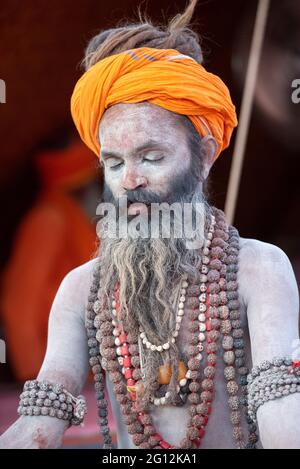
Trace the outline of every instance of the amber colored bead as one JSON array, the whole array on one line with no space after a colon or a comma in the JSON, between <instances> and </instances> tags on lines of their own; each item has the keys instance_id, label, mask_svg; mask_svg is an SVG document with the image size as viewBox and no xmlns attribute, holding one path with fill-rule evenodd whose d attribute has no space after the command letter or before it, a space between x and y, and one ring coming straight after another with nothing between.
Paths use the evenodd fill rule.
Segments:
<instances>
[{"instance_id":1,"label":"amber colored bead","mask_svg":"<svg viewBox=\"0 0 300 469\"><path fill-rule=\"evenodd\" d=\"M187 368L184 362L182 361L179 362L178 371L178 381L179 381L185 378L185 376L187 372Z\"/></svg>"},{"instance_id":2,"label":"amber colored bead","mask_svg":"<svg viewBox=\"0 0 300 469\"><path fill-rule=\"evenodd\" d=\"M164 385L165 385L169 384L172 376L172 370L170 365L165 364L165 365L160 366L159 371L159 376L158 380L159 384ZM178 367L178 381L185 378L186 372L187 372L187 368L184 362L180 360Z\"/></svg>"}]
</instances>

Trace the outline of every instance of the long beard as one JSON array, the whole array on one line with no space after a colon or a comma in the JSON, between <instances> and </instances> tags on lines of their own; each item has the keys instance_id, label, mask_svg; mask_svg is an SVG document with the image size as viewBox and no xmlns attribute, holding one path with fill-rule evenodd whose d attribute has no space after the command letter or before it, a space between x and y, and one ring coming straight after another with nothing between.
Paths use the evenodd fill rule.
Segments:
<instances>
[{"instance_id":1,"label":"long beard","mask_svg":"<svg viewBox=\"0 0 300 469\"><path fill-rule=\"evenodd\" d=\"M120 283L119 299L122 313L122 319L131 335L138 338L140 325L152 344L159 345L169 341L171 334L175 329L176 306L183 274L187 274L190 280L195 284L199 279L199 270L201 263L202 249L187 249L186 237L178 238L171 235L169 238L118 238L114 239L107 237L101 240L99 252L101 274L100 293L103 300L103 305L109 305L116 282ZM169 387L174 405L178 399L176 390L178 367L179 360L184 358L176 343L171 345L170 349L162 354L145 349L145 377L144 386L146 390L143 403L147 404L157 388L158 368L166 362L172 366L173 374ZM204 204L206 216L203 221L205 226L203 231L207 231L210 209L201 192L197 191L190 196L181 197L180 204L190 202L194 211L197 202ZM150 218L146 223L151 223Z\"/></svg>"}]
</instances>

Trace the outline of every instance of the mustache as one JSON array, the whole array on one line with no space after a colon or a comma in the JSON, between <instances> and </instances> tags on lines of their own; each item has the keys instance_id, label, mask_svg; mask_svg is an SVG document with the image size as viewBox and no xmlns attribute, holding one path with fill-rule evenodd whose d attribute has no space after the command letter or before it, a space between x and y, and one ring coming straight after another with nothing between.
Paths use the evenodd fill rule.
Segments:
<instances>
[{"instance_id":1,"label":"mustache","mask_svg":"<svg viewBox=\"0 0 300 469\"><path fill-rule=\"evenodd\" d=\"M123 195L127 197L127 201L130 203L143 203L147 205L151 204L152 203L161 203L165 201L166 201L166 197L158 194L150 190L140 189L135 189L137 190L130 191L126 191Z\"/></svg>"},{"instance_id":2,"label":"mustache","mask_svg":"<svg viewBox=\"0 0 300 469\"><path fill-rule=\"evenodd\" d=\"M171 183L166 193L158 193L151 190L150 189L140 188L125 191L122 195L127 197L128 204L135 203L143 203L147 205L154 203L162 203L166 202L170 204L181 201L186 202L190 201L197 187L198 180L196 179L194 175L189 172L186 174L181 174L176 176ZM120 199L115 197L105 181L104 182L102 197L102 202L109 202L117 205L119 200Z\"/></svg>"}]
</instances>

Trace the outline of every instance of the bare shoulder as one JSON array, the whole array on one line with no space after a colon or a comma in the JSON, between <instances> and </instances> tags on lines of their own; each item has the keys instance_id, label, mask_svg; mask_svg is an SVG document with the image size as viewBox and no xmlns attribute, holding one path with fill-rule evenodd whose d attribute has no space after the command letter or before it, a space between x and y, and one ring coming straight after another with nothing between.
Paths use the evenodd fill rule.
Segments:
<instances>
[{"instance_id":1,"label":"bare shoulder","mask_svg":"<svg viewBox=\"0 0 300 469\"><path fill-rule=\"evenodd\" d=\"M84 320L85 309L87 304L90 289L93 279L93 273L99 259L95 258L73 269L65 276L60 285L56 301L63 301L64 305L76 312L78 312L82 320Z\"/></svg>"},{"instance_id":2,"label":"bare shoulder","mask_svg":"<svg viewBox=\"0 0 300 469\"><path fill-rule=\"evenodd\" d=\"M257 271L257 269L265 268L267 264L276 265L286 266L290 263L288 258L284 251L280 248L278 246L255 239L245 238L240 237L240 267L244 269L248 269L250 274L250 271Z\"/></svg>"},{"instance_id":3,"label":"bare shoulder","mask_svg":"<svg viewBox=\"0 0 300 469\"><path fill-rule=\"evenodd\" d=\"M73 269L65 276L64 280L68 285L69 287L74 288L78 288L82 290L88 288L93 278L93 273L96 267L97 261L98 263L98 258L94 258L77 267Z\"/></svg>"},{"instance_id":4,"label":"bare shoulder","mask_svg":"<svg viewBox=\"0 0 300 469\"><path fill-rule=\"evenodd\" d=\"M254 239L244 238L240 238L239 273L239 283L241 295L246 304L249 302L250 295L254 298L268 291L277 289L286 294L292 294L297 302L298 298L298 290L294 273L289 258L282 249L275 245Z\"/></svg>"}]
</instances>

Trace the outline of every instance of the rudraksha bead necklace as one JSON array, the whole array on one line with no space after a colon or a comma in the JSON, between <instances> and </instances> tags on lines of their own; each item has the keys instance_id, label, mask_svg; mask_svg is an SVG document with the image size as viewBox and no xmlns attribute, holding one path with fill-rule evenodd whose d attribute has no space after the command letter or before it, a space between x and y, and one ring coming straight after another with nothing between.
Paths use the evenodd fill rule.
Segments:
<instances>
[{"instance_id":1,"label":"rudraksha bead necklace","mask_svg":"<svg viewBox=\"0 0 300 469\"><path fill-rule=\"evenodd\" d=\"M199 309L197 317L194 309L188 313L189 321L188 329L191 334L191 345L188 357L188 369L185 379L189 380L190 419L186 436L180 443L179 448L198 448L204 436L213 398L213 390L219 338L221 332L225 366L224 374L227 381L228 401L231 412L231 422L233 426L233 435L239 449L245 446L240 420L240 404L246 405L247 401L245 381L247 370L245 366L243 335L239 317L238 288L237 279L239 243L238 232L232 227L227 226L223 212L214 208L214 214L216 221L215 230L211 232L211 243L203 249L200 284ZM155 431L150 412L139 409L135 393L142 392L142 378L138 338L126 333L124 328L117 334L115 319L109 310L100 309L100 303L97 295L100 279L100 266L98 265L89 300L86 324L89 338L90 362L94 373L101 429L106 447L111 447L111 438L109 434L107 419L107 406L104 396L103 371L100 366L108 372L126 425L135 445L140 448L174 448ZM248 421L250 434L247 446L253 448L257 440L256 429L252 421ZM201 379L201 365L203 347L206 355L202 381ZM115 286L113 309L118 306L118 285ZM165 398L161 405L168 404ZM97 351L97 340L100 345ZM238 382L235 374L239 375ZM156 353L164 351L154 350Z\"/></svg>"}]
</instances>

